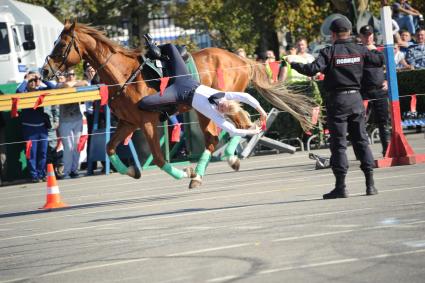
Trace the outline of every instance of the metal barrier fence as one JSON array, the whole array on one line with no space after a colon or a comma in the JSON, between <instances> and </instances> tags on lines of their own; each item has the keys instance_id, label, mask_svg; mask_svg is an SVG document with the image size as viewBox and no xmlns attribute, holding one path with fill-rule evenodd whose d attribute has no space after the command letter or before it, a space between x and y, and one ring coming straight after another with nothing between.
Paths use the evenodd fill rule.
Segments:
<instances>
[{"instance_id":1,"label":"metal barrier fence","mask_svg":"<svg viewBox=\"0 0 425 283\"><path fill-rule=\"evenodd\" d=\"M214 46L213 42L209 36L208 32L196 29L184 29L175 25L175 20L168 16L161 16L155 15L151 17L149 24L149 31L154 40L160 44L172 42L179 40L184 42L190 41L194 43L199 48L205 48L209 47Z\"/></svg>"}]
</instances>

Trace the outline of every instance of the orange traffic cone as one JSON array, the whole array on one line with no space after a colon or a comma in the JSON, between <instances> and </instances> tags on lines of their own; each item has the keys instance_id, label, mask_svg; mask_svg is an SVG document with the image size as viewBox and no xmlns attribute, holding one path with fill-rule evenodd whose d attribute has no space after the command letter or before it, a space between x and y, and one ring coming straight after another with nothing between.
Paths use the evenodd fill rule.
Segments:
<instances>
[{"instance_id":1,"label":"orange traffic cone","mask_svg":"<svg viewBox=\"0 0 425 283\"><path fill-rule=\"evenodd\" d=\"M47 167L47 197L46 204L40 209L51 209L67 207L67 204L66 204L61 201L59 189L52 164L48 164Z\"/></svg>"}]
</instances>

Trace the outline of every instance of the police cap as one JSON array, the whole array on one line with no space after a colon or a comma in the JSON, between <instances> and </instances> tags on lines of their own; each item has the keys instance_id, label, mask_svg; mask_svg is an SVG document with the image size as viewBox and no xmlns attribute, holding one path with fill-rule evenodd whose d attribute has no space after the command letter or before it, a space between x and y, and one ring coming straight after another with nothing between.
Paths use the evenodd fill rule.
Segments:
<instances>
[{"instance_id":1,"label":"police cap","mask_svg":"<svg viewBox=\"0 0 425 283\"><path fill-rule=\"evenodd\" d=\"M364 25L366 26L361 27L359 32L361 33L359 34L365 35L369 35L373 33L374 31L373 27L369 25Z\"/></svg>"},{"instance_id":2,"label":"police cap","mask_svg":"<svg viewBox=\"0 0 425 283\"><path fill-rule=\"evenodd\" d=\"M337 33L340 32L347 32L352 30L352 25L350 21L345 18L339 18L332 21L332 22L330 26L330 30Z\"/></svg>"}]
</instances>

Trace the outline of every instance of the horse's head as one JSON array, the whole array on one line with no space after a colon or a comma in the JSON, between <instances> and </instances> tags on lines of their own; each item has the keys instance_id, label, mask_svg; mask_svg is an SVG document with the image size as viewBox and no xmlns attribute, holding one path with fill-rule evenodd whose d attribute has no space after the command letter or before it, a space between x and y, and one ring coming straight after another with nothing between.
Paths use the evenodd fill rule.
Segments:
<instances>
[{"instance_id":1,"label":"horse's head","mask_svg":"<svg viewBox=\"0 0 425 283\"><path fill-rule=\"evenodd\" d=\"M42 76L47 79L50 79L54 77L59 73L64 71L69 68L79 63L82 59L82 54L77 42L78 42L75 32L75 28L76 22L70 22L66 19L64 26L64 28L56 41L51 54L46 57L45 62L42 68Z\"/></svg>"}]
</instances>

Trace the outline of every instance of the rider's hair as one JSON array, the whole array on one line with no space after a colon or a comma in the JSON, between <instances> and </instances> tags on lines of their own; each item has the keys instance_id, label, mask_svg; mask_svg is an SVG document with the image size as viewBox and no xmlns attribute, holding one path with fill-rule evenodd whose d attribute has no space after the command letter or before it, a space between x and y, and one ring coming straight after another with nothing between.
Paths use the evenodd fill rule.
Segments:
<instances>
[{"instance_id":1,"label":"rider's hair","mask_svg":"<svg viewBox=\"0 0 425 283\"><path fill-rule=\"evenodd\" d=\"M251 121L249 113L242 108L239 102L238 102L234 100L227 100L228 104L228 109L230 110L225 113L224 114L237 124L237 123L233 117L237 116L242 124L246 127L243 128L250 127L253 125L252 121ZM243 125L235 125L239 128Z\"/></svg>"}]
</instances>

